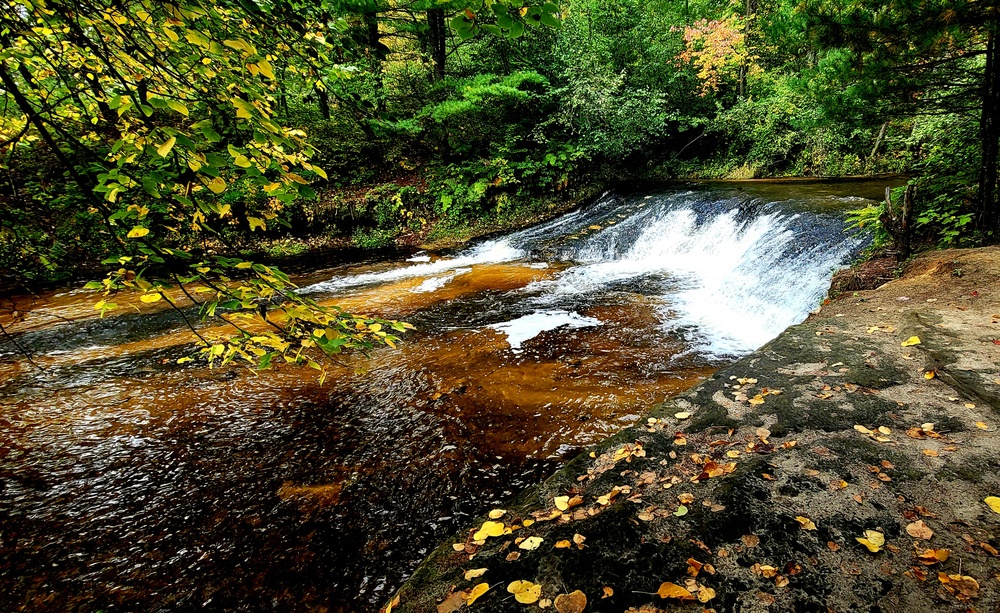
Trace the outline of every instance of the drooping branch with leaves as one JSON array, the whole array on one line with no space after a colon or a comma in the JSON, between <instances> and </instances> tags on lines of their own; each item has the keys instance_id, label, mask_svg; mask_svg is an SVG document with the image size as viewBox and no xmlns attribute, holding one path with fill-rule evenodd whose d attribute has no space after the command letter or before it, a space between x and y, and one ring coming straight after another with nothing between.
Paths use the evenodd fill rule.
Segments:
<instances>
[{"instance_id":1,"label":"drooping branch with leaves","mask_svg":"<svg viewBox=\"0 0 1000 613\"><path fill-rule=\"evenodd\" d=\"M323 170L309 162L314 153L303 131L281 125L274 110L280 84L275 73L276 62L321 90L333 43L325 24L304 29L252 4L136 1L70 2L22 0L0 4L0 77L5 97L21 114L7 112L0 140L8 147L45 145L77 187L92 214L101 216L118 247L104 262L114 267L101 282L87 284L105 294L96 307L102 315L116 308L115 295L122 290L140 291L143 303L164 300L181 311L178 295L198 306L201 316L221 318L235 333L211 336L191 325L208 362L242 360L264 369L276 358L323 368L317 356L394 343L407 324L352 315L300 295L285 272L241 258L226 238L226 226L243 225L253 232L282 222L281 210L299 198L313 196L309 183L326 177ZM235 185L249 186L265 197L238 203L239 213L224 197Z\"/></svg>"}]
</instances>

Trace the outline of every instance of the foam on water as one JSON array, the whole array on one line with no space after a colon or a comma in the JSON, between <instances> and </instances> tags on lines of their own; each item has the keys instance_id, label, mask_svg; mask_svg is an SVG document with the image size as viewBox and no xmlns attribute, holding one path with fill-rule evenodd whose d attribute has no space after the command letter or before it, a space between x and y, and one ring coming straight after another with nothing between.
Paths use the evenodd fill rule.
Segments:
<instances>
[{"instance_id":1,"label":"foam on water","mask_svg":"<svg viewBox=\"0 0 1000 613\"><path fill-rule=\"evenodd\" d=\"M560 310L542 310L509 321L501 322L487 326L505 334L511 349L516 353L520 352L523 343L543 332L556 329L564 326L568 329L588 327L602 325L601 321L595 318L583 316L575 312Z\"/></svg>"}]
</instances>

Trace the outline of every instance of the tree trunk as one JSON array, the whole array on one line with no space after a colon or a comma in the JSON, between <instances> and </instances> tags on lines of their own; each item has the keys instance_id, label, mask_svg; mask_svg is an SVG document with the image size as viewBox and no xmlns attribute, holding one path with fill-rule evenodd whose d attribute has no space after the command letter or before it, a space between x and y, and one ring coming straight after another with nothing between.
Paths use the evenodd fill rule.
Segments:
<instances>
[{"instance_id":1,"label":"tree trunk","mask_svg":"<svg viewBox=\"0 0 1000 613\"><path fill-rule=\"evenodd\" d=\"M976 213L976 228L988 242L1000 242L1000 214L997 190L998 150L1000 146L1000 64L997 57L997 29L1000 22L994 21L993 28L988 35L986 62L982 94L982 110L980 124L981 154L979 180L978 209Z\"/></svg>"},{"instance_id":2,"label":"tree trunk","mask_svg":"<svg viewBox=\"0 0 1000 613\"><path fill-rule=\"evenodd\" d=\"M433 66L433 80L437 81L443 79L445 75L446 47L446 38L447 32L445 23L444 10L439 8L427 10L427 19L429 31L430 45L430 49Z\"/></svg>"}]
</instances>

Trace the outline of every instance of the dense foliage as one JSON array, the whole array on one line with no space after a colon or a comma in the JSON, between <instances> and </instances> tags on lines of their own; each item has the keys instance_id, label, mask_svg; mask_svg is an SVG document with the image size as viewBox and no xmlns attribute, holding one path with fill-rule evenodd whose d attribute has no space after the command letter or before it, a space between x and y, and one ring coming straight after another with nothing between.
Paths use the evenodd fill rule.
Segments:
<instances>
[{"instance_id":1,"label":"dense foliage","mask_svg":"<svg viewBox=\"0 0 1000 613\"><path fill-rule=\"evenodd\" d=\"M522 216L580 199L611 181L689 177L837 176L900 171L914 176L917 232L926 243L969 244L1000 239L997 162L1000 133L1000 65L996 60L997 7L989 3L895 0L861 3L838 0L713 2L696 1L580 0L558 3L503 0L352 0L296 1L9 0L0 4L1 171L0 286L13 287L94 274L102 262L112 268L103 281L90 284L106 293L98 308L112 310L117 290L139 290L147 301L176 300L170 288L200 288L192 299L205 315L222 316L239 329L235 338L202 340L208 360L243 358L265 366L272 358L305 359L303 350L333 352L395 340L388 330L401 324L354 317L298 296L285 273L250 256L300 251L288 237L344 237L362 248L465 232L478 225L512 223ZM883 210L859 215L877 225Z\"/></svg>"}]
</instances>

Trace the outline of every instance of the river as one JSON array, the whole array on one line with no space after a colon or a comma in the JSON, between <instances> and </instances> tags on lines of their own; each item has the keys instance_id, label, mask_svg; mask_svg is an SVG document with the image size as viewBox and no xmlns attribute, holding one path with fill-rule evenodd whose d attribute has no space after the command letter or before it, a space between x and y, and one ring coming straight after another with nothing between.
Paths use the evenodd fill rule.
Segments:
<instances>
[{"instance_id":1,"label":"river","mask_svg":"<svg viewBox=\"0 0 1000 613\"><path fill-rule=\"evenodd\" d=\"M528 229L479 242L452 254L416 253L398 260L363 262L309 271L303 290L323 302L409 322L418 327L400 348L345 358L322 387L313 372L290 368L262 373L175 365L192 340L174 315L137 302L104 320L94 318L92 294L71 290L8 302L0 320L32 354L37 366L21 359L11 342L0 343L0 609L34 611L241 610L372 612L438 542L482 512L547 476L584 447L640 420L648 407L701 381L720 366L757 348L819 305L834 270L854 258L863 244L844 232L844 212L879 196L885 181L821 182L792 181L686 185L642 193L608 193L587 206Z\"/></svg>"}]
</instances>

